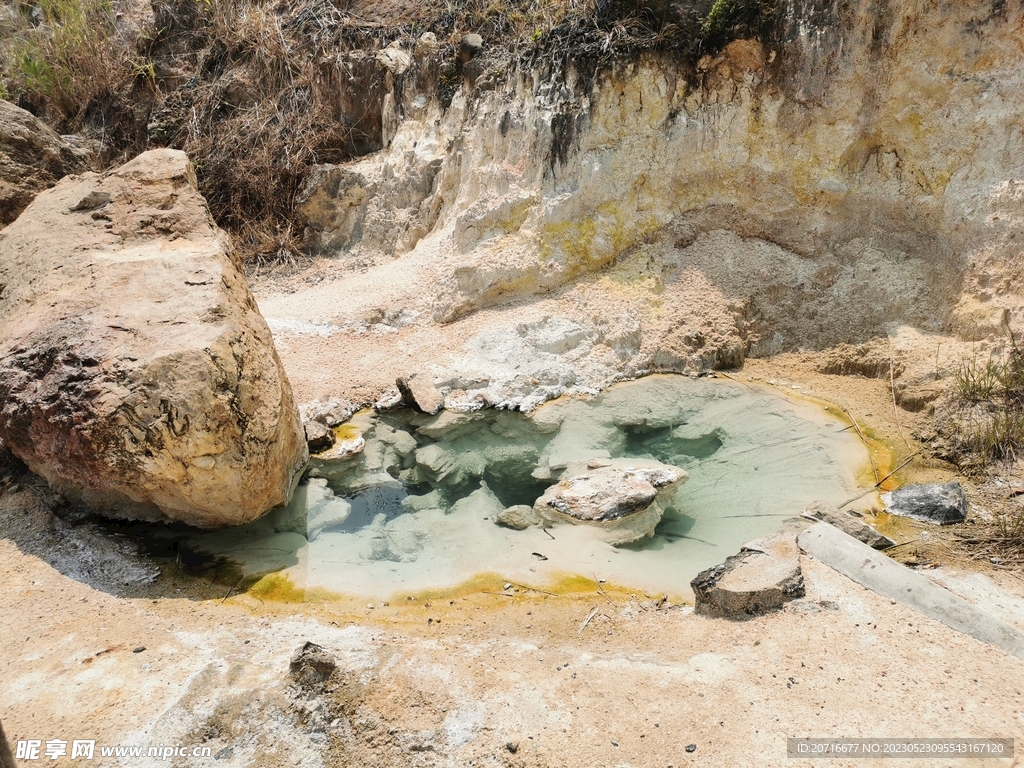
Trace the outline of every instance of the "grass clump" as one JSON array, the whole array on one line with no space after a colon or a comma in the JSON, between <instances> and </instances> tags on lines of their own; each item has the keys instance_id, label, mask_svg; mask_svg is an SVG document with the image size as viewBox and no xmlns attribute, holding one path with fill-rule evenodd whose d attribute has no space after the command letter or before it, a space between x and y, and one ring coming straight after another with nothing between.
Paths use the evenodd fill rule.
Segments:
<instances>
[{"instance_id":1,"label":"grass clump","mask_svg":"<svg viewBox=\"0 0 1024 768\"><path fill-rule=\"evenodd\" d=\"M956 439L960 451L969 455L983 466L993 461L1015 461L1024 446L1024 351L1019 347L1011 330L1008 313L1002 318L1009 342L1008 350L1001 355L990 353L986 359L980 361L977 355L962 362L954 371L953 397L960 416Z\"/></svg>"},{"instance_id":2,"label":"grass clump","mask_svg":"<svg viewBox=\"0 0 1024 768\"><path fill-rule=\"evenodd\" d=\"M964 527L956 537L970 559L983 561L998 568L1018 569L1024 565L1024 510L1018 508L1011 510L1003 510L996 513L989 519L978 521L973 525Z\"/></svg>"}]
</instances>

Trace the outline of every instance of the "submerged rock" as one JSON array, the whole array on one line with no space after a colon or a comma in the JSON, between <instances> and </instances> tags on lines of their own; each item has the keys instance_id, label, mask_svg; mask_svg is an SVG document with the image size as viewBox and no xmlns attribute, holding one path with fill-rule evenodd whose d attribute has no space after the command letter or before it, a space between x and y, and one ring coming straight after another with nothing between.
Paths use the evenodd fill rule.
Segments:
<instances>
[{"instance_id":1,"label":"submerged rock","mask_svg":"<svg viewBox=\"0 0 1024 768\"><path fill-rule=\"evenodd\" d=\"M197 187L194 169L183 152L166 149L147 152L108 174L68 177L38 197L0 239L0 405L0 435L11 451L64 496L109 516L156 520L171 519L206 528L243 524L288 501L308 454L297 410L269 330L260 314L226 235L217 228Z\"/></svg>"},{"instance_id":2,"label":"submerged rock","mask_svg":"<svg viewBox=\"0 0 1024 768\"><path fill-rule=\"evenodd\" d=\"M528 505L514 505L503 510L495 516L494 520L495 524L516 530L524 530L540 522L540 518L532 507Z\"/></svg>"},{"instance_id":3,"label":"submerged rock","mask_svg":"<svg viewBox=\"0 0 1024 768\"><path fill-rule=\"evenodd\" d=\"M332 490L328 487L326 479L313 478L309 481L306 491L306 537L308 541L315 541L323 531L343 525L348 519L352 512L352 506L346 499L337 497Z\"/></svg>"},{"instance_id":4,"label":"submerged rock","mask_svg":"<svg viewBox=\"0 0 1024 768\"><path fill-rule=\"evenodd\" d=\"M821 502L814 502L805 509L805 516L827 522L871 547L877 550L883 550L895 545L894 541L880 533L848 511L841 511L831 505Z\"/></svg>"},{"instance_id":5,"label":"submerged rock","mask_svg":"<svg viewBox=\"0 0 1024 768\"><path fill-rule=\"evenodd\" d=\"M607 465L594 469L567 470L565 479L550 487L534 505L535 512L543 519L595 525L605 529L605 540L615 545L631 543L651 536L664 511L664 505L677 485L689 479L687 473L680 468L651 461L631 459L607 460Z\"/></svg>"},{"instance_id":6,"label":"submerged rock","mask_svg":"<svg viewBox=\"0 0 1024 768\"><path fill-rule=\"evenodd\" d=\"M727 558L725 562L702 572L690 582L695 596L695 613L719 618L742 619L777 610L787 601L803 597L804 587L796 536L791 533L779 533L746 543L737 554Z\"/></svg>"},{"instance_id":7,"label":"submerged rock","mask_svg":"<svg viewBox=\"0 0 1024 768\"><path fill-rule=\"evenodd\" d=\"M907 485L893 491L882 494L881 498L889 513L925 522L942 525L962 522L966 517L968 502L961 486L956 481L945 484L933 484Z\"/></svg>"}]
</instances>

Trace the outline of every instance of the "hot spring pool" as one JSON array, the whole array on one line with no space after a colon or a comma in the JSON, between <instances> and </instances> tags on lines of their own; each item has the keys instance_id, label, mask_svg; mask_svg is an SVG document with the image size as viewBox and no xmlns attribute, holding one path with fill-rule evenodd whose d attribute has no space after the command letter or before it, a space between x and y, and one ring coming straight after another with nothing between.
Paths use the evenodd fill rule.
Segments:
<instances>
[{"instance_id":1,"label":"hot spring pool","mask_svg":"<svg viewBox=\"0 0 1024 768\"><path fill-rule=\"evenodd\" d=\"M657 375L611 387L596 397L555 400L529 414L490 410L429 416L406 410L358 414L342 429L365 438L364 451L346 460L315 458L292 503L244 527L192 536L185 548L200 557L226 558L251 574L281 570L296 586L381 599L403 594L452 587L486 572L537 588L571 574L646 590L687 597L691 577L737 551L744 542L773 531L815 499L839 504L858 492L855 476L867 456L856 435L819 404L792 400L764 387L728 381ZM652 539L619 549L601 541L594 528L576 524L516 531L495 525L494 517L507 506L533 503L570 463L621 457L650 459L684 468L691 478L676 491Z\"/></svg>"}]
</instances>

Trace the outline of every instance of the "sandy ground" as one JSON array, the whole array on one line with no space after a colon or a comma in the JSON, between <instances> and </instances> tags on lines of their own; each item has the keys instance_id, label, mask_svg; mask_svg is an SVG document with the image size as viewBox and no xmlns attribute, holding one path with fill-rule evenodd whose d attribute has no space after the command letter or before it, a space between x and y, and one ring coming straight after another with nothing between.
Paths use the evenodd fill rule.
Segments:
<instances>
[{"instance_id":1,"label":"sandy ground","mask_svg":"<svg viewBox=\"0 0 1024 768\"><path fill-rule=\"evenodd\" d=\"M5 495L0 570L7 605L0 616L0 716L10 739L95 739L98 745L209 745L218 765L294 766L756 766L793 764L785 757L786 737L1012 737L1024 745L1024 662L869 592L805 556L807 596L776 614L738 622L705 619L686 606L658 606L650 596L581 581L560 595L480 585L444 595L397 595L385 606L283 593L284 600L226 593L231 586L188 575L169 562L155 582L124 585L118 570L77 571L64 551L79 529L53 525L32 487ZM790 391L831 399L853 413L869 432L892 447L890 464L916 446L911 435L927 418L894 410L886 382L813 373L813 355L749 362L736 377L769 380ZM1024 582L1014 571L972 566L930 548L928 574L1024 630ZM336 659L339 671L329 691L299 686L288 676L289 657L308 639L320 644ZM94 765L187 765L213 758L105 758L96 753ZM912 479L946 479L953 473L939 461L919 460L904 471ZM922 759L917 765L1018 765L1017 761ZM829 760L826 765L864 765L864 760ZM985 489L970 485L972 501L984 497Z\"/></svg>"},{"instance_id":2,"label":"sandy ground","mask_svg":"<svg viewBox=\"0 0 1024 768\"><path fill-rule=\"evenodd\" d=\"M0 574L6 604L0 614L0 717L10 739L95 739L95 765L189 765L197 762L243 766L480 766L594 768L601 766L785 766L787 737L1013 737L1024 747L1024 661L956 632L858 586L814 560L803 558L807 595L775 614L737 623L694 616L691 606L660 604L657 596L578 578L551 592L503 587L501 574L443 594L395 595L386 604L320 597L284 587L264 594L237 594L226 574L189 575L175 562L139 559L131 542L51 517L47 491L25 481L0 497ZM449 326L404 321L430 312L429 300L417 296L410 272L369 270L332 283L325 267L256 281L257 296L266 315L342 329L320 336L315 327L277 336L299 402L336 395L369 400L392 384L396 369L423 370L452 361L470 336L488 327L544 315L586 297L586 290L480 312ZM945 481L956 476L954 468L930 457L918 438L931 428L929 416L896 408L888 380L817 374L821 356L809 352L751 361L730 376L741 382L766 382L791 396L826 399L859 423L875 461L864 477L869 484L911 458L890 482ZM1024 582L1018 571L965 556L948 530L909 527L897 557L1024 630ZM307 640L324 647L338 667L326 686L299 684L288 674L291 655ZM962 477L977 516L1014 507L1021 478L1012 474L979 484ZM212 757L102 757L100 746L208 746ZM923 759L915 765L1019 765L1017 760ZM863 760L804 761L804 764L863 765ZM45 759L47 765L88 764L90 760Z\"/></svg>"}]
</instances>

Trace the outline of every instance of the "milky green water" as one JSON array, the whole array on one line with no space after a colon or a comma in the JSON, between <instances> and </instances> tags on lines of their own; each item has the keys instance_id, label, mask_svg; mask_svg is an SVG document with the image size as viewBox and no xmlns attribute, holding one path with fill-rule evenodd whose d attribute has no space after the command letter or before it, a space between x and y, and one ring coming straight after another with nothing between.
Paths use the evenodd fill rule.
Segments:
<instances>
[{"instance_id":1,"label":"milky green water","mask_svg":"<svg viewBox=\"0 0 1024 768\"><path fill-rule=\"evenodd\" d=\"M243 528L197 536L188 543L194 551L232 559L252 573L282 568L297 585L378 598L459 584L485 571L538 587L566 574L579 574L641 589L686 596L692 576L736 552L744 542L772 531L813 501L842 502L856 492L855 474L867 457L856 437L819 405L793 401L768 389L724 381L660 375L614 386L594 398L567 399L546 404L530 415L494 410L427 416L404 410L353 418L367 443L362 453L346 460L313 460L309 480L300 487L291 505ZM594 458L649 458L686 469L691 479L677 490L652 540L618 549L601 541L592 527L568 525L514 531L494 525L494 516L509 504L532 504L568 465Z\"/></svg>"}]
</instances>

